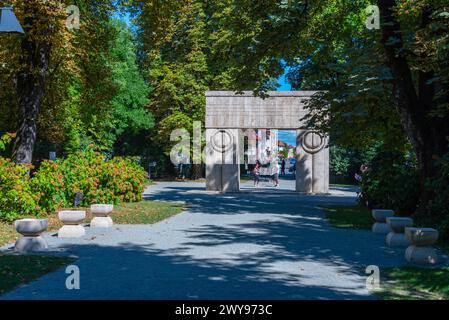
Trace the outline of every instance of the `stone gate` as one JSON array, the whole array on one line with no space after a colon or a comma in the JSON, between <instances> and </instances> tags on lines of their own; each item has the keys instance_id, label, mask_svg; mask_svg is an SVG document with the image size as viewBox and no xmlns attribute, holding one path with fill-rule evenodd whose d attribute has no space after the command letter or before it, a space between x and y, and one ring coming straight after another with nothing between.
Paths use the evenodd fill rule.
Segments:
<instances>
[{"instance_id":1,"label":"stone gate","mask_svg":"<svg viewBox=\"0 0 449 320\"><path fill-rule=\"evenodd\" d=\"M240 94L227 91L208 91L206 95L206 183L208 191L235 192L240 191L240 166L242 162L243 148L248 132L258 129L297 130L297 143L296 191L301 193L316 194L326 194L329 190L329 157L328 138L306 127L303 119L307 112L304 108L304 104L316 91L269 92L267 98L255 97L252 92L244 92Z\"/></svg>"}]
</instances>

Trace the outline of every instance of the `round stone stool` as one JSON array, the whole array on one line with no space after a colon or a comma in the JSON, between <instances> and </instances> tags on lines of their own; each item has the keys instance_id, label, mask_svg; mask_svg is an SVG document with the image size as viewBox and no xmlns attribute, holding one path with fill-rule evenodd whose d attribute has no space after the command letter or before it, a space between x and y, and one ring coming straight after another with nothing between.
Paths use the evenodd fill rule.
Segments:
<instances>
[{"instance_id":1,"label":"round stone stool","mask_svg":"<svg viewBox=\"0 0 449 320\"><path fill-rule=\"evenodd\" d=\"M17 232L24 236L17 241L16 240L14 251L21 253L36 252L45 250L49 247L46 242L41 235L48 227L48 219L22 219L14 222L14 226Z\"/></svg>"},{"instance_id":2,"label":"round stone stool","mask_svg":"<svg viewBox=\"0 0 449 320\"><path fill-rule=\"evenodd\" d=\"M105 204L96 204L91 206L91 212L94 217L91 222L90 225L91 228L109 228L113 226L113 221L111 217L109 216L113 211L113 205Z\"/></svg>"},{"instance_id":3,"label":"round stone stool","mask_svg":"<svg viewBox=\"0 0 449 320\"><path fill-rule=\"evenodd\" d=\"M59 229L58 234L58 238L80 238L86 234L85 228L81 224L86 217L86 211L62 211L58 213L59 220L65 225Z\"/></svg>"},{"instance_id":4,"label":"round stone stool","mask_svg":"<svg viewBox=\"0 0 449 320\"><path fill-rule=\"evenodd\" d=\"M387 217L393 217L395 214L393 210L375 209L373 210L372 211L372 215L375 221L377 221L373 224L372 228L372 232L378 234L387 234L391 231L389 227L386 222Z\"/></svg>"},{"instance_id":5,"label":"round stone stool","mask_svg":"<svg viewBox=\"0 0 449 320\"><path fill-rule=\"evenodd\" d=\"M386 237L386 245L394 247L406 247L410 245L410 241L406 238L405 233L405 228L413 226L413 219L404 217L388 217L386 220L389 227L391 231Z\"/></svg>"},{"instance_id":6,"label":"round stone stool","mask_svg":"<svg viewBox=\"0 0 449 320\"><path fill-rule=\"evenodd\" d=\"M432 246L438 239L440 233L436 230L431 228L412 228L410 227L405 229L405 234L407 238L411 244L406 250L405 257L408 262L420 264L429 264L433 265L438 263L438 259L436 251Z\"/></svg>"}]
</instances>

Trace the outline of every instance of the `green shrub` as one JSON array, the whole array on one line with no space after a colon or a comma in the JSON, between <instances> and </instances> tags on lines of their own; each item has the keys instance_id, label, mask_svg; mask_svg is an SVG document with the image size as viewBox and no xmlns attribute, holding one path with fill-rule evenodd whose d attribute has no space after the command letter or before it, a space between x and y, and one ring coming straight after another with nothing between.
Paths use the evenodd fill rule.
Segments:
<instances>
[{"instance_id":1,"label":"green shrub","mask_svg":"<svg viewBox=\"0 0 449 320\"><path fill-rule=\"evenodd\" d=\"M435 228L439 230L442 239L449 240L449 152L440 161L441 168L439 177L428 182L426 186L428 188L432 191L435 196L433 200L430 202L425 210L420 210L419 215L416 217L418 222L422 225Z\"/></svg>"},{"instance_id":2,"label":"green shrub","mask_svg":"<svg viewBox=\"0 0 449 320\"><path fill-rule=\"evenodd\" d=\"M103 175L102 183L104 184L104 190L111 190L113 193L113 203L128 202L137 202L142 200L142 195L147 175L143 168L137 163L137 159L117 157L106 163L107 170L104 170L105 175Z\"/></svg>"},{"instance_id":3,"label":"green shrub","mask_svg":"<svg viewBox=\"0 0 449 320\"><path fill-rule=\"evenodd\" d=\"M62 206L72 206L77 192L81 192L83 196L81 205L86 206L96 203L103 203L118 204L122 202L136 202L141 200L146 178L146 173L142 167L137 163L136 159L116 157L108 161L100 154L88 149L87 151L74 153L63 160L56 163L45 162L42 166L43 171L39 170L35 177L38 182L36 190L40 191L43 201L41 201L42 205L50 211Z\"/></svg>"},{"instance_id":4,"label":"green shrub","mask_svg":"<svg viewBox=\"0 0 449 320\"><path fill-rule=\"evenodd\" d=\"M98 203L103 202L104 198L99 196L100 194L109 192L106 190L102 190L102 186L100 183L101 176L106 174L103 170L106 170L105 159L101 154L95 153L92 149L88 149L83 152L77 152L70 155L65 159L60 162L60 169L64 177L65 193L65 199L71 206L74 202L76 193L80 191L83 195L83 200L81 205L89 205L93 203Z\"/></svg>"},{"instance_id":5,"label":"green shrub","mask_svg":"<svg viewBox=\"0 0 449 320\"><path fill-rule=\"evenodd\" d=\"M408 159L403 153L391 151L392 152L381 152L376 155L371 162L369 171L364 174L362 183L361 198L362 202L373 208L377 208L394 209L398 214L410 215L414 214L418 205L419 193L419 174L415 162Z\"/></svg>"},{"instance_id":6,"label":"green shrub","mask_svg":"<svg viewBox=\"0 0 449 320\"><path fill-rule=\"evenodd\" d=\"M31 190L37 197L40 210L44 213L49 213L54 212L59 208L65 207L69 204L66 199L66 194L64 176L59 163L51 161L44 161L41 165L38 171L31 180Z\"/></svg>"},{"instance_id":7,"label":"green shrub","mask_svg":"<svg viewBox=\"0 0 449 320\"><path fill-rule=\"evenodd\" d=\"M57 161L43 161L39 169L31 179L28 174L29 168L22 165L18 165L7 159L0 157L0 219L11 221L20 217L31 215L38 216L55 212L60 208L73 206L76 191L83 193L82 206L88 206L95 203L101 203L118 204L124 202L136 202L141 201L146 179L146 173L135 159L118 157L108 161L100 154L90 149L83 152L77 152Z\"/></svg>"},{"instance_id":8,"label":"green shrub","mask_svg":"<svg viewBox=\"0 0 449 320\"><path fill-rule=\"evenodd\" d=\"M30 180L28 173L30 169L28 166L15 164L11 160L0 157L0 220L12 221L23 215L35 214L37 215L41 212L38 203L38 196L31 191Z\"/></svg>"}]
</instances>

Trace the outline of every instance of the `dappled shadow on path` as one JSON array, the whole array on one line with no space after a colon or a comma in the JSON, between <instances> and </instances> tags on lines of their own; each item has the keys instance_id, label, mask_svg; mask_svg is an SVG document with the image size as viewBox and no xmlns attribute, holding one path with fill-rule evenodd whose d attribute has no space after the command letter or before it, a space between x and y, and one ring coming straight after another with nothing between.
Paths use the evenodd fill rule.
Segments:
<instances>
[{"instance_id":1,"label":"dappled shadow on path","mask_svg":"<svg viewBox=\"0 0 449 320\"><path fill-rule=\"evenodd\" d=\"M335 203L352 203L355 199L349 195L336 197L221 194L204 192L200 187L177 184L145 194L146 199L188 201L187 211L170 219L151 226L118 226L116 230L93 235L77 242L52 240L54 254L75 255L81 257L76 263L81 272L81 291L70 291L65 288L66 274L61 270L46 277L5 297L9 299L25 298L54 299L370 299L375 298L365 290L365 276L362 271L369 265L389 266L401 264L402 254L383 246L383 238L364 231L351 231L331 228L319 207L324 204Z\"/></svg>"},{"instance_id":2,"label":"dappled shadow on path","mask_svg":"<svg viewBox=\"0 0 449 320\"><path fill-rule=\"evenodd\" d=\"M81 290L66 290L65 285L67 274L61 270L1 298L10 299L209 299L340 299L371 298L362 293L358 294L354 291L362 289L362 282L345 287L337 283L315 283L307 273L302 275L299 267L296 275L275 267L277 259L283 263L288 263L283 256L275 254L272 250L260 251L257 255L235 252L230 262L210 258L200 259L194 255L186 254L184 247L173 250L159 250L150 245L136 245L124 242L117 246L79 245L66 248L82 257L74 264L79 267L81 274Z\"/></svg>"}]
</instances>

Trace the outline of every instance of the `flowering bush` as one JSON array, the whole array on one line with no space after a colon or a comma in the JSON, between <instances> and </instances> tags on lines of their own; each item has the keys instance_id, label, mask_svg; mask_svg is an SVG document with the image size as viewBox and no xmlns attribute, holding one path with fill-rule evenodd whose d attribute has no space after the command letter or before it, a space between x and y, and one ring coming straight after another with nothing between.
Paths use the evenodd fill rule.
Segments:
<instances>
[{"instance_id":1,"label":"flowering bush","mask_svg":"<svg viewBox=\"0 0 449 320\"><path fill-rule=\"evenodd\" d=\"M0 157L0 219L10 221L16 219L22 215L37 214L41 213L38 204L38 196L31 191L29 173L30 168L24 165L18 165L12 162L11 160Z\"/></svg>"},{"instance_id":2,"label":"flowering bush","mask_svg":"<svg viewBox=\"0 0 449 320\"><path fill-rule=\"evenodd\" d=\"M25 166L15 164L9 160L0 157L0 219L9 221L25 215L33 215L38 216L54 212L60 208L73 206L76 192L81 192L83 196L81 205L86 206L96 203L118 204L122 202L136 202L141 200L146 176L144 169L137 163L136 159L118 157L108 161L101 155L90 149L86 151L72 154L66 158L56 161L44 161L35 175L31 179L28 174L29 168Z\"/></svg>"},{"instance_id":3,"label":"flowering bush","mask_svg":"<svg viewBox=\"0 0 449 320\"><path fill-rule=\"evenodd\" d=\"M38 171L30 181L30 190L34 193L38 200L39 208L41 212L39 213L47 213L54 212L59 208L67 206L64 176L60 169L61 167L57 162L45 161L41 165Z\"/></svg>"}]
</instances>

